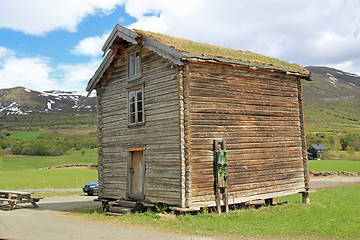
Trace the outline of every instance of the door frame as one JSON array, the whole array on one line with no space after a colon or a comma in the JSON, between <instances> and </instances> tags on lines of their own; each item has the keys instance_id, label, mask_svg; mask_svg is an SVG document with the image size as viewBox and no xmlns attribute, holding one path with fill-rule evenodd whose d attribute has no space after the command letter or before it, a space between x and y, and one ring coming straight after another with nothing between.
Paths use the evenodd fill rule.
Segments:
<instances>
[{"instance_id":1,"label":"door frame","mask_svg":"<svg viewBox=\"0 0 360 240\"><path fill-rule=\"evenodd\" d=\"M145 166L145 149L146 149L145 145L140 145L142 146L132 146L127 148L128 161L127 164L127 179L126 194L126 199L142 200L144 199L145 179L145 174L146 170ZM142 176L141 188L141 192L139 195L135 196L134 197L131 193L132 179L131 167L132 168L132 153L137 151L142 151L143 153L142 166L143 171Z\"/></svg>"}]
</instances>

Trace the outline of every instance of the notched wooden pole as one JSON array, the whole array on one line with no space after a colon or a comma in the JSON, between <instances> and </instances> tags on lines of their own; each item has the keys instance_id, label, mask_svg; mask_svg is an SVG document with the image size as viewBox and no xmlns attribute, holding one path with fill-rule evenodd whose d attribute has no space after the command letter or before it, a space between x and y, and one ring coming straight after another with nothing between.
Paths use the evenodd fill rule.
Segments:
<instances>
[{"instance_id":1,"label":"notched wooden pole","mask_svg":"<svg viewBox=\"0 0 360 240\"><path fill-rule=\"evenodd\" d=\"M306 192L302 192L302 203L305 204L310 204L310 200L309 193L307 190Z\"/></svg>"}]
</instances>

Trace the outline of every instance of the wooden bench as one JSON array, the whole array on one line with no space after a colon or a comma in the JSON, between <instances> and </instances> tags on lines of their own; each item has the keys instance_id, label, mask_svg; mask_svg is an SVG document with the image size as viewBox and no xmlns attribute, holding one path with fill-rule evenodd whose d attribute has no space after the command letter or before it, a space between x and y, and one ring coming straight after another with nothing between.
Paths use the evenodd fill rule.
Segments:
<instances>
[{"instance_id":1,"label":"wooden bench","mask_svg":"<svg viewBox=\"0 0 360 240\"><path fill-rule=\"evenodd\" d=\"M32 192L14 191L0 190L0 201L1 203L6 202L10 205L11 209L14 209L18 203L30 203L34 206L33 207L37 208L38 206L36 203L40 201L43 198L37 198L31 197Z\"/></svg>"}]
</instances>

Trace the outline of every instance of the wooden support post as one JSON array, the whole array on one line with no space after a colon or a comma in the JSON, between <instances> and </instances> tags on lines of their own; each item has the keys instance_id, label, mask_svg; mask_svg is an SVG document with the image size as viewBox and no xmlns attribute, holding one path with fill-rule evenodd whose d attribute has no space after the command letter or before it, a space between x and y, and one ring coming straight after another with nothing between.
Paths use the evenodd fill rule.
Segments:
<instances>
[{"instance_id":1,"label":"wooden support post","mask_svg":"<svg viewBox=\"0 0 360 240\"><path fill-rule=\"evenodd\" d=\"M224 194L223 196L225 207L225 212L229 212L228 197L228 190L227 185L224 189L223 187ZM226 150L225 144L225 140L223 139L222 138L221 144L221 148L222 150ZM226 177L227 179L227 176Z\"/></svg>"},{"instance_id":2,"label":"wooden support post","mask_svg":"<svg viewBox=\"0 0 360 240\"><path fill-rule=\"evenodd\" d=\"M220 188L217 188L216 191L216 202L218 214L221 214L222 213L221 206L221 192Z\"/></svg>"},{"instance_id":3,"label":"wooden support post","mask_svg":"<svg viewBox=\"0 0 360 240\"><path fill-rule=\"evenodd\" d=\"M270 199L265 199L265 205L267 206L271 206L275 203L273 203L273 198L268 198Z\"/></svg>"},{"instance_id":4,"label":"wooden support post","mask_svg":"<svg viewBox=\"0 0 360 240\"><path fill-rule=\"evenodd\" d=\"M228 197L228 188L226 188L228 187L224 188L224 198L225 208L225 212L229 212Z\"/></svg>"},{"instance_id":5,"label":"wooden support post","mask_svg":"<svg viewBox=\"0 0 360 240\"><path fill-rule=\"evenodd\" d=\"M229 210L228 198L227 179L227 169L226 156L226 152L221 152L221 156L225 159L223 163L219 163L218 157L219 151L219 143L220 145L220 149L222 150L226 150L225 143L226 142L222 139L221 141L217 140L213 140L214 165L215 192L215 196L218 214L219 213L220 215L222 211L221 206L221 198L223 198L223 200L225 207L225 211L228 212Z\"/></svg>"},{"instance_id":6,"label":"wooden support post","mask_svg":"<svg viewBox=\"0 0 360 240\"><path fill-rule=\"evenodd\" d=\"M310 204L309 192L305 191L307 192L302 192L302 203L305 204Z\"/></svg>"},{"instance_id":7,"label":"wooden support post","mask_svg":"<svg viewBox=\"0 0 360 240\"><path fill-rule=\"evenodd\" d=\"M214 162L214 172L215 190L215 197L218 214L221 214L221 192L219 186L218 188L217 170L217 157L216 153L218 148L218 142L215 140L213 140L213 144Z\"/></svg>"}]
</instances>

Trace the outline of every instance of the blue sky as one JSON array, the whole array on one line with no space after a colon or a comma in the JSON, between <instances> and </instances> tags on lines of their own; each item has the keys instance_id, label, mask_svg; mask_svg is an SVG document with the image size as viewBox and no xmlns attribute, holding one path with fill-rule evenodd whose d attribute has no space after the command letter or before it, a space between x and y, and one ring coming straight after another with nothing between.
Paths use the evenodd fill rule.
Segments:
<instances>
[{"instance_id":1,"label":"blue sky","mask_svg":"<svg viewBox=\"0 0 360 240\"><path fill-rule=\"evenodd\" d=\"M96 70L102 59L101 47L116 23L128 27L153 31L184 38L242 50L248 50L306 66L317 65L333 67L360 75L360 0L291 0L243 0L239 1L227 0L109 0L0 0L0 88L21 86L36 90L69 90L84 91L87 83Z\"/></svg>"}]
</instances>

